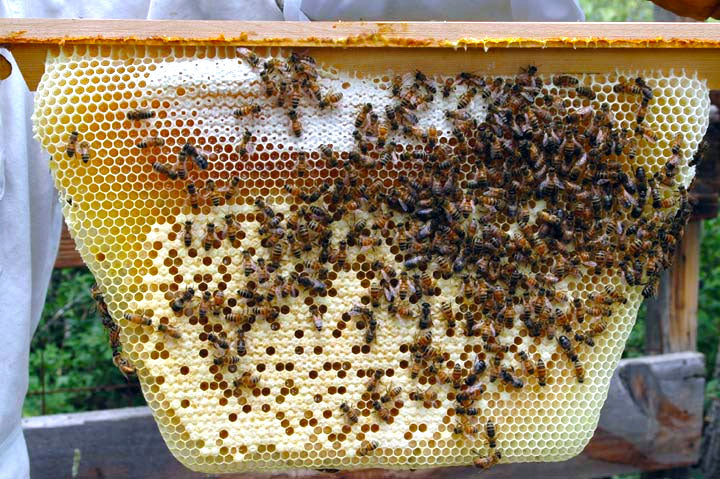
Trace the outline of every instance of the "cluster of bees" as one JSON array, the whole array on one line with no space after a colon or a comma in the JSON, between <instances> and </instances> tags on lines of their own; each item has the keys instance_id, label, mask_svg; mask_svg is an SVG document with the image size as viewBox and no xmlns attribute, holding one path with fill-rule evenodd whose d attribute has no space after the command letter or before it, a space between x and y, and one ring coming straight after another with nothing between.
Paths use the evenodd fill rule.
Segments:
<instances>
[{"instance_id":1,"label":"cluster of bees","mask_svg":"<svg viewBox=\"0 0 720 479\"><path fill-rule=\"evenodd\" d=\"M363 299L346 313L362 331L361 342L371 348L381 327L376 317L381 310L418 331L406 358L410 377L430 386L406 393L409 399L432 408L445 387L454 401L455 435L485 438L490 452L476 458L475 465L485 469L500 461L494 422L475 406L491 382L506 392L548 383L549 369L541 358L500 339L503 330L521 331L553 343L581 384L586 377L579 353L606 330L615 305L626 303L626 287L642 286L643 297L654 295L661 271L668 267L692 208L685 188L676 181L684 144L681 133L671 142L671 159L652 176L641 166L630 169L639 148L659 140L643 121L654 92L642 78L624 79L615 85L614 92L638 100L633 131L619 128L607 104L597 105L594 91L569 74L553 76L550 82L566 96L552 94L532 65L512 78L491 78L465 72L438 84L421 72L394 77L388 90L393 100L381 110L369 103L360 106L354 121L355 148L347 152L336 152L330 144L320 146L317 156L325 170L339 173L308 188L311 152L297 151L293 174L283 188L295 201L288 214L277 212L261 196L253 199L260 245L241 249L244 233L232 213L206 225L200 244L207 252L226 240L239 252L244 286L234 293L204 291L199 298L190 284L168 303L177 316L197 317L205 325L211 317L233 331L200 334L216 353L210 366L235 374L234 387L255 388L261 378L238 368L247 352L246 338L256 320L266 320L274 331L282 326L280 299L291 298L307 305L308 324L319 331L325 326L324 309L311 299L326 296L333 283L329 272L347 270L361 254L371 263L372 280ZM239 54L259 75L264 95L286 109L294 135L302 135L296 108L304 95L315 99L319 108L339 105L342 94L322 93L318 85L319 72L313 58L294 53L285 61L273 58L263 63L252 51L240 49ZM200 189L190 180L187 158L202 171L209 167L208 155L189 143L181 147L175 165L153 163L154 170L171 180L185 180L189 208L193 213L204 204L216 206L235 203L241 179L234 175L222 185L208 178ZM483 345L469 370L452 360L430 328L440 321L448 336L462 335ZM367 402L380 421L393 422L389 404L404 395L402 388L388 383L383 394L379 389L384 371L368 371ZM444 112L452 133L447 141L436 127L420 128L417 112L430 108L436 96L448 97L457 91L456 107ZM565 280L589 275L620 277L624 284L573 298L565 288ZM434 312L432 298L443 294L438 281L456 280L455 301L442 300ZM192 220L182 221L181 241L187 250L194 244ZM346 400L339 411L350 425L357 423L360 411ZM118 326L98 307L110 334L115 358ZM153 326L151 317L129 311L123 318L131 323ZM252 135L247 129L235 151L247 159ZM246 103L233 112L238 118L259 113L259 106ZM484 119L473 115L470 107L478 97L488 106ZM365 440L355 455L371 455L381 444ZM143 120L155 117L151 110L132 110L127 119ZM140 149L164 144L162 138L147 138L136 144ZM154 328L177 339L178 330L161 322ZM570 109L567 96L581 97L585 106ZM377 174L384 169L393 173L390 187ZM350 227L346 235L338 235L334 225L342 222ZM377 254L383 245L390 246L394 258ZM73 155L77 134L71 134L67 155ZM119 355L118 365L124 373L132 369ZM290 261L295 268L283 275L280 269Z\"/></svg>"},{"instance_id":2,"label":"cluster of bees","mask_svg":"<svg viewBox=\"0 0 720 479\"><path fill-rule=\"evenodd\" d=\"M251 50L244 48L238 48L237 53L242 58L259 74L264 95L267 99L271 100L279 107L284 107L290 122L291 130L295 136L300 137L303 132L298 110L301 100L307 97L314 101L320 110L332 107L340 102L343 96L342 92L335 92L331 91L324 93L318 82L321 76L322 71L318 70L315 60L311 56L293 52L286 61L276 58L272 58L264 62ZM241 106L233 111L234 117L239 118L260 113L261 107L255 104L247 104ZM247 132L244 141L237 147L240 153L245 149L245 145L249 140Z\"/></svg>"},{"instance_id":3,"label":"cluster of bees","mask_svg":"<svg viewBox=\"0 0 720 479\"><path fill-rule=\"evenodd\" d=\"M135 369L132 365L122 354L122 349L119 336L120 332L119 326L112 318L110 314L102 292L97 284L91 287L90 293L96 305L97 312L101 320L104 327L108 333L109 342L112 352L113 363L126 378L130 375L135 374Z\"/></svg>"}]
</instances>

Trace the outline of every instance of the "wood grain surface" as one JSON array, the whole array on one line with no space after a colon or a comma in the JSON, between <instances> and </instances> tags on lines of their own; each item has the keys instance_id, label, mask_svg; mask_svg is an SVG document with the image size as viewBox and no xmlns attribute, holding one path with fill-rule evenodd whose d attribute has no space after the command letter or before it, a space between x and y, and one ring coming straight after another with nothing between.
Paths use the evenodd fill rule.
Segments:
<instances>
[{"instance_id":1,"label":"wood grain surface","mask_svg":"<svg viewBox=\"0 0 720 479\"><path fill-rule=\"evenodd\" d=\"M587 47L591 48L606 47L717 48L720 44L720 25L709 23L688 23L500 22L275 22L252 21L160 20L38 19L0 19L0 43L109 43L182 44L203 42L271 45L278 46L382 46L395 45L409 47L479 46L536 47L560 46L574 48Z\"/></svg>"}]
</instances>

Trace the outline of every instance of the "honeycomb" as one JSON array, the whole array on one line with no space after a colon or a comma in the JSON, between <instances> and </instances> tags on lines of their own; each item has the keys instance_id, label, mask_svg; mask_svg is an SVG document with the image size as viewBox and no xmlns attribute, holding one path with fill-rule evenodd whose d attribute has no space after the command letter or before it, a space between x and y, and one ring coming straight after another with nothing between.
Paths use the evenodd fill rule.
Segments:
<instances>
[{"instance_id":1,"label":"honeycomb","mask_svg":"<svg viewBox=\"0 0 720 479\"><path fill-rule=\"evenodd\" d=\"M36 136L47 151L69 229L99 285L94 292L121 372L135 373L170 451L188 468L207 473L287 469L418 468L439 466L563 460L579 454L594 432L610 380L641 303L672 255L689 212L686 191L694 175L693 158L708 125L709 98L706 83L689 72L607 72L576 76L544 76L532 66L513 79L452 72L429 78L398 61L398 71L375 76L320 65L298 52L255 52L227 47L76 47L49 56L37 94L33 119Z\"/></svg>"}]
</instances>

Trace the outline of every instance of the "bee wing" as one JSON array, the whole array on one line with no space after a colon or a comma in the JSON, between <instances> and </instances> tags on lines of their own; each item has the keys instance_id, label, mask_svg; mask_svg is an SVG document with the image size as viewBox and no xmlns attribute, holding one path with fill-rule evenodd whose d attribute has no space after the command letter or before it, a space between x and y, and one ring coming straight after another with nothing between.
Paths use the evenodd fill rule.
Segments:
<instances>
[{"instance_id":1,"label":"bee wing","mask_svg":"<svg viewBox=\"0 0 720 479\"><path fill-rule=\"evenodd\" d=\"M394 288L393 288L389 284L383 288L386 300L389 302L394 302L395 297L395 293Z\"/></svg>"}]
</instances>

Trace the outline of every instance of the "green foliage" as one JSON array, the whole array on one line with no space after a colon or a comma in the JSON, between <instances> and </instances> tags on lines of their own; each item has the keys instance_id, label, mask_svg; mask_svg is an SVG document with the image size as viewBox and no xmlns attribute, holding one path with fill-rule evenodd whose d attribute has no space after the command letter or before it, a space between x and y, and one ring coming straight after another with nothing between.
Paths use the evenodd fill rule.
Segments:
<instances>
[{"instance_id":1,"label":"green foliage","mask_svg":"<svg viewBox=\"0 0 720 479\"><path fill-rule=\"evenodd\" d=\"M698 314L698 350L705 354L708 373L710 376L714 364L718 346L718 337L720 333L720 217L704 222L700 258L700 279Z\"/></svg>"},{"instance_id":2,"label":"green foliage","mask_svg":"<svg viewBox=\"0 0 720 479\"><path fill-rule=\"evenodd\" d=\"M712 401L715 400L720 399L720 383L715 379L711 379L706 385L704 401L704 410L707 411Z\"/></svg>"},{"instance_id":3,"label":"green foliage","mask_svg":"<svg viewBox=\"0 0 720 479\"><path fill-rule=\"evenodd\" d=\"M646 306L643 302L638 312L636 322L628 338L623 354L622 358L633 358L645 355L644 350L645 323L646 311Z\"/></svg>"},{"instance_id":4,"label":"green foliage","mask_svg":"<svg viewBox=\"0 0 720 479\"><path fill-rule=\"evenodd\" d=\"M579 0L580 5L585 13L586 21L618 22L627 21L653 21L653 3L647 0L608 0L604 1L592 0Z\"/></svg>"},{"instance_id":5,"label":"green foliage","mask_svg":"<svg viewBox=\"0 0 720 479\"><path fill-rule=\"evenodd\" d=\"M105 331L96 314L94 303L89 294L89 288L94 282L93 276L86 269L57 269L53 273L45 306L38 329L32 341L30 359L30 391L41 391L43 378L46 391L61 388L80 388L107 385L125 384L126 380L112 364L112 358ZM134 388L103 391L64 392L45 394L45 413L50 414L139 405L144 404L139 389ZM24 405L24 416L35 416L43 413L41 395L28 395Z\"/></svg>"}]
</instances>

